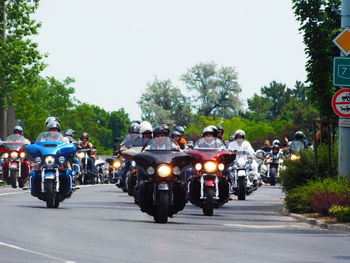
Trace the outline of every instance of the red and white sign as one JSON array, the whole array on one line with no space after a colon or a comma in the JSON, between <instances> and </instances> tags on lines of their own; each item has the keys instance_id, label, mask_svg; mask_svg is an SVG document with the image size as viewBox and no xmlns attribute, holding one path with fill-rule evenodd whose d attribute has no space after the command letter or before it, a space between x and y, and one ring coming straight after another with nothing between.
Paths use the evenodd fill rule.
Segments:
<instances>
[{"instance_id":1,"label":"red and white sign","mask_svg":"<svg viewBox=\"0 0 350 263\"><path fill-rule=\"evenodd\" d=\"M343 88L345 89L341 89L335 93L332 99L332 107L334 111L338 116L346 118L350 118L350 88Z\"/></svg>"}]
</instances>

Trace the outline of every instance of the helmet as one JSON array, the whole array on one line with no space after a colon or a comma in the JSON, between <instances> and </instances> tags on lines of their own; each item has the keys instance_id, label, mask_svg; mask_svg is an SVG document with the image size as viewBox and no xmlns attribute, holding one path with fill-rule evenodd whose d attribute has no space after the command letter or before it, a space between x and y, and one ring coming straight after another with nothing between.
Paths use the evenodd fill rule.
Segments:
<instances>
[{"instance_id":1,"label":"helmet","mask_svg":"<svg viewBox=\"0 0 350 263\"><path fill-rule=\"evenodd\" d=\"M85 139L83 138L89 139L89 134L85 132L80 135L80 139Z\"/></svg>"},{"instance_id":2,"label":"helmet","mask_svg":"<svg viewBox=\"0 0 350 263\"><path fill-rule=\"evenodd\" d=\"M51 116L47 118L45 122L46 127L49 123L50 122L55 121L59 123L60 125L60 121L57 117Z\"/></svg>"},{"instance_id":3,"label":"helmet","mask_svg":"<svg viewBox=\"0 0 350 263\"><path fill-rule=\"evenodd\" d=\"M130 127L129 128L129 133L140 133L140 124L136 123L132 123Z\"/></svg>"},{"instance_id":4,"label":"helmet","mask_svg":"<svg viewBox=\"0 0 350 263\"><path fill-rule=\"evenodd\" d=\"M202 133L203 137L205 134L209 133L213 135L214 135L213 129L209 126L205 128L204 128Z\"/></svg>"},{"instance_id":5,"label":"helmet","mask_svg":"<svg viewBox=\"0 0 350 263\"><path fill-rule=\"evenodd\" d=\"M132 123L135 123L140 124L142 122L139 120L133 120Z\"/></svg>"},{"instance_id":6,"label":"helmet","mask_svg":"<svg viewBox=\"0 0 350 263\"><path fill-rule=\"evenodd\" d=\"M61 126L59 122L55 121L52 121L47 124L47 129L49 130L54 129L58 129L59 131L61 130Z\"/></svg>"},{"instance_id":7,"label":"helmet","mask_svg":"<svg viewBox=\"0 0 350 263\"><path fill-rule=\"evenodd\" d=\"M214 136L216 136L218 130L216 126L212 125L209 125L211 126L208 126L208 128L211 128Z\"/></svg>"},{"instance_id":8,"label":"helmet","mask_svg":"<svg viewBox=\"0 0 350 263\"><path fill-rule=\"evenodd\" d=\"M173 131L171 134L171 138L174 138L176 136L181 136L180 132L178 131Z\"/></svg>"},{"instance_id":9,"label":"helmet","mask_svg":"<svg viewBox=\"0 0 350 263\"><path fill-rule=\"evenodd\" d=\"M234 137L233 135L229 137L229 141L231 142L235 140L235 135Z\"/></svg>"},{"instance_id":10,"label":"helmet","mask_svg":"<svg viewBox=\"0 0 350 263\"><path fill-rule=\"evenodd\" d=\"M234 136L236 140L237 136L243 136L241 137L245 138L245 132L242 130L237 130L234 135Z\"/></svg>"},{"instance_id":11,"label":"helmet","mask_svg":"<svg viewBox=\"0 0 350 263\"><path fill-rule=\"evenodd\" d=\"M142 121L140 125L140 133L142 134L147 132L152 133L153 129L151 124L147 121Z\"/></svg>"},{"instance_id":12,"label":"helmet","mask_svg":"<svg viewBox=\"0 0 350 263\"><path fill-rule=\"evenodd\" d=\"M166 134L164 135L169 136L170 130L169 126L166 124L162 124L158 126L162 126L166 133Z\"/></svg>"},{"instance_id":13,"label":"helmet","mask_svg":"<svg viewBox=\"0 0 350 263\"><path fill-rule=\"evenodd\" d=\"M305 138L305 134L301 131L297 131L294 135L295 139L297 140L301 140Z\"/></svg>"},{"instance_id":14,"label":"helmet","mask_svg":"<svg viewBox=\"0 0 350 263\"><path fill-rule=\"evenodd\" d=\"M262 150L260 149L256 151L256 157L260 159L264 159L265 152Z\"/></svg>"},{"instance_id":15,"label":"helmet","mask_svg":"<svg viewBox=\"0 0 350 263\"><path fill-rule=\"evenodd\" d=\"M278 140L274 140L273 142L273 146L277 145L280 146L280 141Z\"/></svg>"},{"instance_id":16,"label":"helmet","mask_svg":"<svg viewBox=\"0 0 350 263\"><path fill-rule=\"evenodd\" d=\"M224 128L221 126L217 126L217 128L216 126L217 130L222 132L223 134L224 132Z\"/></svg>"},{"instance_id":17,"label":"helmet","mask_svg":"<svg viewBox=\"0 0 350 263\"><path fill-rule=\"evenodd\" d=\"M166 136L168 135L168 131L165 129L163 125L161 125L156 127L155 127L153 131L153 136L156 136L162 134Z\"/></svg>"},{"instance_id":18,"label":"helmet","mask_svg":"<svg viewBox=\"0 0 350 263\"><path fill-rule=\"evenodd\" d=\"M185 130L183 126L177 126L176 125L175 130L179 132L183 132L184 134Z\"/></svg>"},{"instance_id":19,"label":"helmet","mask_svg":"<svg viewBox=\"0 0 350 263\"><path fill-rule=\"evenodd\" d=\"M21 126L15 126L14 129L13 133L14 131L14 134L17 130L18 131L22 134L24 130L23 129Z\"/></svg>"},{"instance_id":20,"label":"helmet","mask_svg":"<svg viewBox=\"0 0 350 263\"><path fill-rule=\"evenodd\" d=\"M64 136L73 136L75 132L75 131L71 129L67 129L64 134Z\"/></svg>"}]
</instances>

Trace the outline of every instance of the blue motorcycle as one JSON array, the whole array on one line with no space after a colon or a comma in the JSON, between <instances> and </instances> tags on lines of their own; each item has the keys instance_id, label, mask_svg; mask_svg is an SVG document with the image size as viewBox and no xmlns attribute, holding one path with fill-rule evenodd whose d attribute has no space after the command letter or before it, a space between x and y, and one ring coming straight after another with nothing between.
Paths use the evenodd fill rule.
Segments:
<instances>
[{"instance_id":1,"label":"blue motorcycle","mask_svg":"<svg viewBox=\"0 0 350 263\"><path fill-rule=\"evenodd\" d=\"M40 134L34 144L27 146L25 150L28 155L32 157L36 167L30 172L30 183L31 195L45 201L48 208L57 208L63 200L70 197L74 191L73 184L73 172L71 168L71 160L77 150L75 145L73 144L66 143L62 134L55 131L48 131Z\"/></svg>"}]
</instances>

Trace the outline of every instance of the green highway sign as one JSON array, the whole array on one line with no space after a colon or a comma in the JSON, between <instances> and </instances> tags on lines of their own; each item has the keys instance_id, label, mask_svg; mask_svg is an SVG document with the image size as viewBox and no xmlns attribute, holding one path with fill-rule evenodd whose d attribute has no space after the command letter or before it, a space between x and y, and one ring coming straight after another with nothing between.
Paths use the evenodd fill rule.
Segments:
<instances>
[{"instance_id":1,"label":"green highway sign","mask_svg":"<svg viewBox=\"0 0 350 263\"><path fill-rule=\"evenodd\" d=\"M333 85L336 86L350 86L350 57L336 57L334 58L333 69Z\"/></svg>"}]
</instances>

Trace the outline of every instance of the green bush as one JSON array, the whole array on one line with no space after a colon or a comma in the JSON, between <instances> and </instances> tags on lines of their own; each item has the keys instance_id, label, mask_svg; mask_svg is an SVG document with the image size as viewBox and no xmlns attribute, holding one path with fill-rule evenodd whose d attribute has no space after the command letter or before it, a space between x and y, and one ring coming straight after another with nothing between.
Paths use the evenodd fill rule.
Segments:
<instances>
[{"instance_id":1,"label":"green bush","mask_svg":"<svg viewBox=\"0 0 350 263\"><path fill-rule=\"evenodd\" d=\"M340 211L337 214L336 212L336 217L338 222L350 222L350 207L346 207L344 208Z\"/></svg>"},{"instance_id":2,"label":"green bush","mask_svg":"<svg viewBox=\"0 0 350 263\"><path fill-rule=\"evenodd\" d=\"M329 166L328 149L328 145L320 145L318 148L318 167L319 173L317 176L315 173L315 162L314 151L310 150L307 150L303 152L298 160L292 160L288 159L284 160L285 169L282 170L280 174L281 184L284 191L287 192L296 187L307 184L308 181L330 177ZM335 146L332 152L332 164L333 176L337 175L337 150Z\"/></svg>"},{"instance_id":3,"label":"green bush","mask_svg":"<svg viewBox=\"0 0 350 263\"><path fill-rule=\"evenodd\" d=\"M312 212L313 210L310 201L312 197L311 191L310 193L308 186L301 186L296 188L295 188L289 192L288 193L285 198L285 204L288 210L293 213L305 213Z\"/></svg>"}]
</instances>

